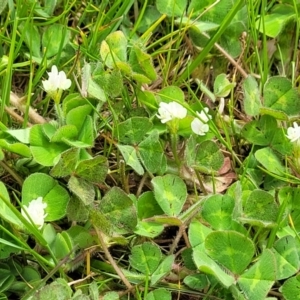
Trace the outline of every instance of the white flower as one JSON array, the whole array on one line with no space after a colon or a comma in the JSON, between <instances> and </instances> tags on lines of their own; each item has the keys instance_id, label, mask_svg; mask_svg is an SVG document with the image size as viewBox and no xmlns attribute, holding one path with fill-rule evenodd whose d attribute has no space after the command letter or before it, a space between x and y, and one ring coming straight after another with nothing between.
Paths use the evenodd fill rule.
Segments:
<instances>
[{"instance_id":1,"label":"white flower","mask_svg":"<svg viewBox=\"0 0 300 300\"><path fill-rule=\"evenodd\" d=\"M51 72L48 72L49 78L48 80L42 81L43 86L46 92L51 93L56 92L59 90L64 90L68 89L71 85L71 81L69 78L68 80L64 71L62 71L58 72L58 70L56 66L54 64L51 69Z\"/></svg>"},{"instance_id":2,"label":"white flower","mask_svg":"<svg viewBox=\"0 0 300 300\"><path fill-rule=\"evenodd\" d=\"M210 108L206 107L199 113L200 112L196 112L196 113L202 122L207 123L211 118L212 120L212 116L208 114L209 110L209 109Z\"/></svg>"},{"instance_id":3,"label":"white flower","mask_svg":"<svg viewBox=\"0 0 300 300\"><path fill-rule=\"evenodd\" d=\"M293 122L293 126L295 127L289 127L287 130L287 134L288 140L289 138L291 142L294 142L298 140L299 138L300 140L300 128L296 122Z\"/></svg>"},{"instance_id":4,"label":"white flower","mask_svg":"<svg viewBox=\"0 0 300 300\"><path fill-rule=\"evenodd\" d=\"M206 106L200 113L198 112L196 112L197 116L201 119L196 118L191 122L191 126L192 130L195 134L203 136L204 135L209 131L209 125L205 123L207 123L211 118L212 120L212 116L208 114L209 110Z\"/></svg>"},{"instance_id":5,"label":"white flower","mask_svg":"<svg viewBox=\"0 0 300 300\"><path fill-rule=\"evenodd\" d=\"M21 212L25 219L29 222L31 222L26 214L24 210L26 210L27 214L29 215L33 222L33 223L37 225L40 230L43 226L45 217L48 215L44 213L44 211L47 206L47 204L45 203L43 203L43 199L42 197L38 197L36 200L32 200L29 204L28 206L24 205L23 206L23 210L22 208Z\"/></svg>"},{"instance_id":6,"label":"white flower","mask_svg":"<svg viewBox=\"0 0 300 300\"><path fill-rule=\"evenodd\" d=\"M176 118L178 119L182 119L186 117L187 113L187 109L178 103L173 101L173 102L168 103L162 102L159 105L159 106L157 117L162 121L160 122L165 123Z\"/></svg>"},{"instance_id":7,"label":"white flower","mask_svg":"<svg viewBox=\"0 0 300 300\"><path fill-rule=\"evenodd\" d=\"M209 126L201 121L197 118L195 118L191 123L191 127L193 132L198 135L202 136L204 135L208 132L209 128Z\"/></svg>"}]
</instances>

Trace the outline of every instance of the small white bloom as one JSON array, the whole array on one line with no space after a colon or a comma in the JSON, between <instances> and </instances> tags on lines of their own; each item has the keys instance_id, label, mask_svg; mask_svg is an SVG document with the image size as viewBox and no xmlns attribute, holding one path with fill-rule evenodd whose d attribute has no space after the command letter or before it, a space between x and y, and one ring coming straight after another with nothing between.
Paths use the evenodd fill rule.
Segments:
<instances>
[{"instance_id":1,"label":"small white bloom","mask_svg":"<svg viewBox=\"0 0 300 300\"><path fill-rule=\"evenodd\" d=\"M193 132L198 135L202 136L206 134L209 130L209 126L201 121L197 118L195 118L191 123L191 127Z\"/></svg>"},{"instance_id":2,"label":"small white bloom","mask_svg":"<svg viewBox=\"0 0 300 300\"><path fill-rule=\"evenodd\" d=\"M64 71L62 71L58 72L58 70L56 66L54 64L51 69L51 72L48 72L49 78L48 80L42 81L43 86L46 92L50 93L57 92L58 89L64 90L68 89L71 85L71 81L69 78L68 80Z\"/></svg>"},{"instance_id":3,"label":"small white bloom","mask_svg":"<svg viewBox=\"0 0 300 300\"><path fill-rule=\"evenodd\" d=\"M176 118L178 119L182 119L186 117L187 113L187 109L178 103L173 101L173 102L168 103L162 102L159 105L159 107L157 117L160 119L162 123L165 123Z\"/></svg>"},{"instance_id":4,"label":"small white bloom","mask_svg":"<svg viewBox=\"0 0 300 300\"><path fill-rule=\"evenodd\" d=\"M287 134L288 140L289 138L291 142L294 142L298 140L299 138L300 140L300 128L296 122L293 122L293 126L295 127L289 127L287 130Z\"/></svg>"},{"instance_id":5,"label":"small white bloom","mask_svg":"<svg viewBox=\"0 0 300 300\"><path fill-rule=\"evenodd\" d=\"M199 113L200 112L196 112L196 113L202 122L207 123L211 118L212 120L212 116L208 114L209 110L209 109L210 108L206 107Z\"/></svg>"},{"instance_id":6,"label":"small white bloom","mask_svg":"<svg viewBox=\"0 0 300 300\"><path fill-rule=\"evenodd\" d=\"M44 211L47 206L47 204L45 203L43 203L43 198L41 197L39 197L35 200L30 201L28 205L29 206L23 205L23 210L22 208L21 212L25 219L29 222L31 222L27 216L24 210L25 210L32 220L38 227L40 229L42 228L44 223L44 219L46 218L47 214L44 213Z\"/></svg>"}]
</instances>

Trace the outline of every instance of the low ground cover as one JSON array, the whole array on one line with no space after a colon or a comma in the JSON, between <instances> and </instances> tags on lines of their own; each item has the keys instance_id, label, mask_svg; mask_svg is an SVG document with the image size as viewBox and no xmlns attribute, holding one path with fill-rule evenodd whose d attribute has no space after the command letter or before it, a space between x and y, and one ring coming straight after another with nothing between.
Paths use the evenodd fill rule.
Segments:
<instances>
[{"instance_id":1,"label":"low ground cover","mask_svg":"<svg viewBox=\"0 0 300 300\"><path fill-rule=\"evenodd\" d=\"M299 299L300 213L300 129L298 125L300 113L299 80L299 1L240 1L133 0L117 1L17 1L8 0L0 2L0 299L201 299Z\"/></svg>"}]
</instances>

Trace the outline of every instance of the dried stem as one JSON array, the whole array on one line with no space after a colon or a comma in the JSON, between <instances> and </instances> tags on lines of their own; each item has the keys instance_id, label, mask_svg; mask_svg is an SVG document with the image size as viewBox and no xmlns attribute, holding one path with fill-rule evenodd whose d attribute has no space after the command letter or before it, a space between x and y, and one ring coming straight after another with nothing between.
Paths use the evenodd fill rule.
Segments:
<instances>
[{"instance_id":1,"label":"dried stem","mask_svg":"<svg viewBox=\"0 0 300 300\"><path fill-rule=\"evenodd\" d=\"M119 268L111 255L105 242L101 231L96 227L94 227L97 233L98 238L102 248L104 252L106 257L118 275L123 282L130 291L133 287L124 275L120 268Z\"/></svg>"},{"instance_id":2,"label":"dried stem","mask_svg":"<svg viewBox=\"0 0 300 300\"><path fill-rule=\"evenodd\" d=\"M25 104L23 104L23 98L19 98L17 95L12 92L10 94L10 103L16 108L22 112L25 113L27 109ZM28 114L29 117L33 123L38 124L42 124L47 122L44 118L37 113L32 107L29 107Z\"/></svg>"}]
</instances>

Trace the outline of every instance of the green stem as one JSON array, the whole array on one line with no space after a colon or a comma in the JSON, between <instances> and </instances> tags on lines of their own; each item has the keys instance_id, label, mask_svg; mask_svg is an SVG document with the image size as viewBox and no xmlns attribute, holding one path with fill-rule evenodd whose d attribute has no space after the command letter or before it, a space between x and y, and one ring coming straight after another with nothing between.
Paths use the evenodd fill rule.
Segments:
<instances>
[{"instance_id":1,"label":"green stem","mask_svg":"<svg viewBox=\"0 0 300 300\"><path fill-rule=\"evenodd\" d=\"M179 169L180 167L180 162L178 157L177 148L178 137L177 134L172 133L171 136L171 146L174 158L175 161L178 167Z\"/></svg>"},{"instance_id":2,"label":"green stem","mask_svg":"<svg viewBox=\"0 0 300 300\"><path fill-rule=\"evenodd\" d=\"M55 107L58 119L59 126L63 126L64 122L64 118L62 108L61 110L60 104L55 102Z\"/></svg>"},{"instance_id":3,"label":"green stem","mask_svg":"<svg viewBox=\"0 0 300 300\"><path fill-rule=\"evenodd\" d=\"M272 229L268 240L267 247L267 248L271 248L273 246L276 236L278 230L280 226L280 224L283 220L283 216L285 212L288 200L286 199L285 198L280 206L279 211L276 222L276 226Z\"/></svg>"}]
</instances>

